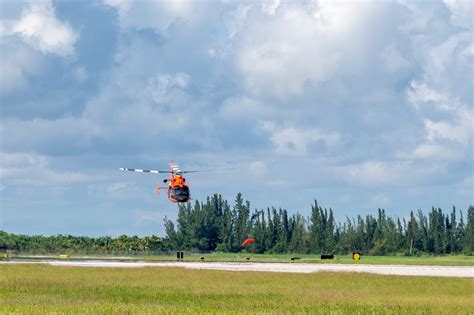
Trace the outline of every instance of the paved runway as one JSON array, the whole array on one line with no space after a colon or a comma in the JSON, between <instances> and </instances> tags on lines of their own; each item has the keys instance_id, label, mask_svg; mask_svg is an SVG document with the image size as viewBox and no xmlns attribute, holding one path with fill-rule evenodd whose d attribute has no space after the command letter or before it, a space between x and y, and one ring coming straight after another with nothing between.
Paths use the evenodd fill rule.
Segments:
<instances>
[{"instance_id":1,"label":"paved runway","mask_svg":"<svg viewBox=\"0 0 474 315\"><path fill-rule=\"evenodd\" d=\"M423 276L450 277L461 277L474 278L474 267L470 266L449 266L381 265L377 265L359 264L361 265L337 264L279 263L253 263L249 262L241 263L219 262L124 262L101 260L75 261L48 260L50 261L12 261L0 262L0 266L8 264L43 264L57 266L94 267L125 268L162 267L169 267L189 269L239 271L270 272L304 273L327 272L349 272L368 273L384 275Z\"/></svg>"}]
</instances>

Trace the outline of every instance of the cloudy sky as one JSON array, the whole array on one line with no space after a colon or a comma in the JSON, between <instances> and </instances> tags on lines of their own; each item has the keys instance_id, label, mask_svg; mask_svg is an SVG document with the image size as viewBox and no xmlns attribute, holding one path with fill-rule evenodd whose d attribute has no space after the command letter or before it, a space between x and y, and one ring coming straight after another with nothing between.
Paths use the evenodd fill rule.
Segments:
<instances>
[{"instance_id":1,"label":"cloudy sky","mask_svg":"<svg viewBox=\"0 0 474 315\"><path fill-rule=\"evenodd\" d=\"M307 215L314 199L335 210L336 218L372 213L382 206L390 215L407 216L411 210L440 207L448 211L453 205L464 210L474 202L473 163L474 106L473 101L473 2L452 0L411 2L407 0L372 2L320 0L296 1L175 1L171 2L107 0L101 1L25 1L1 0L0 5L0 230L17 233L70 234L80 235L163 234L163 217L176 218L177 207L154 193L159 176L119 172L118 167L165 169L172 158L184 169L233 167L237 170L188 176L193 197L200 200L216 192L232 201L240 191L255 209L274 205Z\"/></svg>"}]
</instances>

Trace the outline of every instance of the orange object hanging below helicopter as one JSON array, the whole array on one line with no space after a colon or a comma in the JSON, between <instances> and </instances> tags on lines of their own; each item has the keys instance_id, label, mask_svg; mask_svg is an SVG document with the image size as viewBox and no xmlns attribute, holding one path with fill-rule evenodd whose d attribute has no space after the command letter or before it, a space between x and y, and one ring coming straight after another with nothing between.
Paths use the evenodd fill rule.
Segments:
<instances>
[{"instance_id":1,"label":"orange object hanging below helicopter","mask_svg":"<svg viewBox=\"0 0 474 315\"><path fill-rule=\"evenodd\" d=\"M217 170L207 170L187 171L183 171L176 165L171 161L169 171L159 170L134 169L130 168L119 168L123 171L128 171L146 173L153 173L157 174L162 173L166 173L170 174L170 178L166 179L162 179L164 183L168 183L168 187L163 187L157 186L157 194L159 195L161 189L167 189L167 194L168 198L171 202L178 203L183 203L188 202L191 198L189 186L186 182L186 179L181 175L187 173L203 172L212 171L219 171ZM225 168L220 170L226 170Z\"/></svg>"}]
</instances>

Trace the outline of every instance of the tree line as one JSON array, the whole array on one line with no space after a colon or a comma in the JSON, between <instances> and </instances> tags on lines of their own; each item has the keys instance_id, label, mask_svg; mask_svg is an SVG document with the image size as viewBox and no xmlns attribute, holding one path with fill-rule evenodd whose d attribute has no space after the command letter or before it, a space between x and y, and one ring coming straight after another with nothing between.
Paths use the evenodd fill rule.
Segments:
<instances>
[{"instance_id":1,"label":"tree line","mask_svg":"<svg viewBox=\"0 0 474 315\"><path fill-rule=\"evenodd\" d=\"M165 227L168 246L174 249L210 251L236 252L242 250L241 243L251 236L255 241L252 250L257 253L312 253L345 254L358 250L371 255L389 255L399 253L410 255L426 253L438 255L456 253L472 254L474 250L474 206L469 206L465 220L462 211L457 211L454 207L448 214L437 208L432 208L427 215L421 210L411 212L409 218L392 217L386 214L384 209L379 209L376 216L369 214L364 217L359 215L355 218L347 218L342 222L336 222L332 208L323 208L315 201L308 218L299 213L289 215L286 209L268 208L264 210L251 210L249 201L244 201L240 192L236 197L233 207L220 195L216 194L207 198L206 202L197 202L179 206L177 224L165 218Z\"/></svg>"},{"instance_id":2,"label":"tree line","mask_svg":"<svg viewBox=\"0 0 474 315\"><path fill-rule=\"evenodd\" d=\"M59 253L67 253L71 252L76 253L112 253L149 252L163 251L166 247L163 238L155 235L143 237L122 235L115 238L108 236L97 237L97 238L92 237L65 235L48 236L36 235L33 236L13 234L0 231L0 249L7 249L24 253L38 254Z\"/></svg>"},{"instance_id":3,"label":"tree line","mask_svg":"<svg viewBox=\"0 0 474 315\"><path fill-rule=\"evenodd\" d=\"M167 252L176 250L237 252L242 250L241 243L250 236L256 241L246 249L259 253L289 253L346 254L358 249L368 255L387 255L398 254L415 255L424 253L437 255L462 253L470 255L474 254L474 206L469 206L465 219L462 211L454 209L446 213L438 208L433 208L426 214L421 210L411 212L409 218L401 218L387 215L384 209L378 209L377 215L358 216L354 218L347 217L342 223L335 220L333 210L322 207L315 201L311 208L311 213L307 218L298 212L290 215L286 209L277 208L257 209L251 210L250 203L238 193L232 205L219 194L208 197L205 202L197 201L193 204L179 204L177 222L164 218L166 237L160 237L155 235L142 237L122 235L115 238L109 236L97 237L80 237L68 235L46 236L33 236L12 234L0 231L0 249L10 249L21 252L38 253L69 252L96 253Z\"/></svg>"}]
</instances>

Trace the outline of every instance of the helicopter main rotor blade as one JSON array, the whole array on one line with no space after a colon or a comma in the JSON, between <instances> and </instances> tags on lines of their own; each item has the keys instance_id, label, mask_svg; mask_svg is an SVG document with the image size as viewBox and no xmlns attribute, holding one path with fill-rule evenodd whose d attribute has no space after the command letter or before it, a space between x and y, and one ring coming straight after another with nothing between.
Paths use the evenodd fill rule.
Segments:
<instances>
[{"instance_id":1,"label":"helicopter main rotor blade","mask_svg":"<svg viewBox=\"0 0 474 315\"><path fill-rule=\"evenodd\" d=\"M170 171L166 170L151 170L143 169L123 168L119 168L119 170L123 171L127 171L145 173L153 173L157 174L162 173L171 174L169 173L180 174L192 173L205 172L212 172L219 171L234 170L235 168L212 169L200 170L195 170L181 171L178 166L173 166L172 170Z\"/></svg>"},{"instance_id":2,"label":"helicopter main rotor blade","mask_svg":"<svg viewBox=\"0 0 474 315\"><path fill-rule=\"evenodd\" d=\"M119 170L124 171L138 172L145 173L156 173L154 174L163 173L169 173L169 171L153 170L142 169L124 168L119 168Z\"/></svg>"},{"instance_id":3,"label":"helicopter main rotor blade","mask_svg":"<svg viewBox=\"0 0 474 315\"><path fill-rule=\"evenodd\" d=\"M237 168L223 168L221 169L211 169L201 170L197 170L181 171L180 173L189 173L206 172L210 172L223 171L230 170L234 170Z\"/></svg>"}]
</instances>

